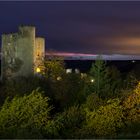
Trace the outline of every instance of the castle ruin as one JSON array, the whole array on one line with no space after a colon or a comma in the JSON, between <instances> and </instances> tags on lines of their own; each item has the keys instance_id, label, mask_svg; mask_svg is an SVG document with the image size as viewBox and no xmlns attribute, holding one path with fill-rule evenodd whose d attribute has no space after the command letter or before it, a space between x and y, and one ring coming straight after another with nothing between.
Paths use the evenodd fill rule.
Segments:
<instances>
[{"instance_id":1,"label":"castle ruin","mask_svg":"<svg viewBox=\"0 0 140 140\"><path fill-rule=\"evenodd\" d=\"M35 34L35 27L31 26L20 26L18 31L17 33L5 34L2 35L2 46L1 55L2 53L1 60L1 74L2 78L6 78L20 76L26 76L39 72L39 67L42 62L43 62L45 55L45 39L41 37L36 37Z\"/></svg>"}]
</instances>

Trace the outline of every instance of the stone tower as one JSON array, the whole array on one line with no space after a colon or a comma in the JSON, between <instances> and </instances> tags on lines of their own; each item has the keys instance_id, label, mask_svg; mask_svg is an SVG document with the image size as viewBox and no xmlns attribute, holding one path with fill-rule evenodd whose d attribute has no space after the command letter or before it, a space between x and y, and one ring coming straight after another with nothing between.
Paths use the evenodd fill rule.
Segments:
<instances>
[{"instance_id":1,"label":"stone tower","mask_svg":"<svg viewBox=\"0 0 140 140\"><path fill-rule=\"evenodd\" d=\"M36 70L44 58L45 52L45 39L43 38L36 38L35 35L35 27L31 26L21 26L20 25L19 30L17 33L7 34L3 34L2 37L2 51L1 49L2 55L1 57L2 63L1 67L2 79L3 77L8 78L18 76L27 76L36 72Z\"/></svg>"}]
</instances>

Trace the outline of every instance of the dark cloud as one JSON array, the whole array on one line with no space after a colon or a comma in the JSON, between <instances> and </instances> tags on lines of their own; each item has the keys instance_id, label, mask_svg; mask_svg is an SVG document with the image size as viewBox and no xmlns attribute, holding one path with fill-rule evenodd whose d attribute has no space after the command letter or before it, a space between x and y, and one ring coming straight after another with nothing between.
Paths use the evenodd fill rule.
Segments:
<instances>
[{"instance_id":1,"label":"dark cloud","mask_svg":"<svg viewBox=\"0 0 140 140\"><path fill-rule=\"evenodd\" d=\"M19 1L12 2L8 2L0 1L0 34L7 32L16 32L19 24L23 24L28 25L35 25L37 29L37 35L46 37L46 49L50 49L58 51L72 52L85 53L107 53L105 54L114 53L123 53L127 54L131 53L135 54L139 54L140 50L140 1L125 1L121 2L121 1L115 2L111 1L107 2L103 1L98 2L94 1L86 2L77 2L72 1L70 2L57 2L41 1L43 2L35 1L26 2L28 1L17 2Z\"/></svg>"}]
</instances>

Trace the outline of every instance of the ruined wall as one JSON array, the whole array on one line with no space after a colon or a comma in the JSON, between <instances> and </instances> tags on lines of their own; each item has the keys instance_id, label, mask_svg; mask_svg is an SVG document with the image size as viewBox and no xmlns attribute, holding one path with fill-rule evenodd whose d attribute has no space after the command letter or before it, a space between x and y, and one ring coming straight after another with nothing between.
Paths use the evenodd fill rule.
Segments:
<instances>
[{"instance_id":1,"label":"ruined wall","mask_svg":"<svg viewBox=\"0 0 140 140\"><path fill-rule=\"evenodd\" d=\"M2 70L2 77L7 77L22 76L26 76L32 73L33 73L33 67L34 61L33 57L34 55L35 37L35 27L27 26L19 27L19 33L9 34L2 35Z\"/></svg>"},{"instance_id":2,"label":"ruined wall","mask_svg":"<svg viewBox=\"0 0 140 140\"><path fill-rule=\"evenodd\" d=\"M21 26L20 25L19 30L17 33L7 34L3 34L2 37L2 58L1 56L2 62L1 70L2 74L2 78L4 77L9 78L17 76L27 76L31 74L36 73L36 68L43 64L42 63L44 59L45 53L45 39L40 37L35 38L35 27L31 26Z\"/></svg>"},{"instance_id":3,"label":"ruined wall","mask_svg":"<svg viewBox=\"0 0 140 140\"><path fill-rule=\"evenodd\" d=\"M22 65L20 71L19 70L18 75L26 76L31 74L32 72L33 74L33 67L34 63L33 58L34 53L35 39L35 27L28 27L24 26L26 27L19 27L19 37L17 43L18 46L17 51L17 57L22 61Z\"/></svg>"}]
</instances>

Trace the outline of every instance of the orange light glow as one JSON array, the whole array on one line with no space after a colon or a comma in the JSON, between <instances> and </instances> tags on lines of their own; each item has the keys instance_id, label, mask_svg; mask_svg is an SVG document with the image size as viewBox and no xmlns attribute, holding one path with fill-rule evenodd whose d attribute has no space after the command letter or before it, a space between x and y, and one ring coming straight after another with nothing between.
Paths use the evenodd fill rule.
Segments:
<instances>
[{"instance_id":1,"label":"orange light glow","mask_svg":"<svg viewBox=\"0 0 140 140\"><path fill-rule=\"evenodd\" d=\"M40 68L36 68L36 72L39 73L40 73L41 69L40 71Z\"/></svg>"}]
</instances>

